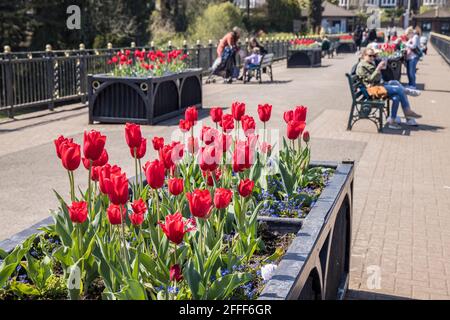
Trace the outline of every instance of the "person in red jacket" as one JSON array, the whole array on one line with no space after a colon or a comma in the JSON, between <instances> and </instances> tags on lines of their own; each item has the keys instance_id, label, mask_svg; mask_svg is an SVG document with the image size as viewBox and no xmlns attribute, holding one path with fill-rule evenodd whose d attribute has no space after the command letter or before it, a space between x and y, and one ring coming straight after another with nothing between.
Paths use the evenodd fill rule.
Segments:
<instances>
[{"instance_id":1,"label":"person in red jacket","mask_svg":"<svg viewBox=\"0 0 450 320\"><path fill-rule=\"evenodd\" d=\"M239 27L234 27L232 31L228 33L221 39L217 48L217 54L218 58L221 58L223 52L226 47L230 47L234 49L238 48L237 47L237 43L240 37L241 31Z\"/></svg>"}]
</instances>

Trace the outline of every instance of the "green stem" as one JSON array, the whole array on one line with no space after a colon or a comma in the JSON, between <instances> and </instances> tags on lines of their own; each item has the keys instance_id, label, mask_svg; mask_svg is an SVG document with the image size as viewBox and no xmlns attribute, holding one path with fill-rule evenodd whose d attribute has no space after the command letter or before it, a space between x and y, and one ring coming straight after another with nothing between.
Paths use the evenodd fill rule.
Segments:
<instances>
[{"instance_id":1,"label":"green stem","mask_svg":"<svg viewBox=\"0 0 450 320\"><path fill-rule=\"evenodd\" d=\"M141 163L141 159L138 159L139 172L140 182L140 189L142 193L143 187L144 189L143 184L142 169Z\"/></svg>"},{"instance_id":2,"label":"green stem","mask_svg":"<svg viewBox=\"0 0 450 320\"><path fill-rule=\"evenodd\" d=\"M88 178L88 210L88 214L92 219L91 208L91 178L92 166L93 162L91 159L89 163Z\"/></svg>"},{"instance_id":3,"label":"green stem","mask_svg":"<svg viewBox=\"0 0 450 320\"><path fill-rule=\"evenodd\" d=\"M70 189L71 201L74 202L75 200L74 187L73 174L72 172L68 170L68 175L69 179Z\"/></svg>"},{"instance_id":4,"label":"green stem","mask_svg":"<svg viewBox=\"0 0 450 320\"><path fill-rule=\"evenodd\" d=\"M139 184L138 177L138 168L137 157L136 146L134 149L135 171L135 189L134 200L138 199L140 191L138 185Z\"/></svg>"},{"instance_id":5,"label":"green stem","mask_svg":"<svg viewBox=\"0 0 450 320\"><path fill-rule=\"evenodd\" d=\"M123 246L123 248L126 264L127 262L127 266L129 266L128 252L127 251L125 235L125 220L122 213L122 205L120 205L119 208L120 208L121 226Z\"/></svg>"}]
</instances>

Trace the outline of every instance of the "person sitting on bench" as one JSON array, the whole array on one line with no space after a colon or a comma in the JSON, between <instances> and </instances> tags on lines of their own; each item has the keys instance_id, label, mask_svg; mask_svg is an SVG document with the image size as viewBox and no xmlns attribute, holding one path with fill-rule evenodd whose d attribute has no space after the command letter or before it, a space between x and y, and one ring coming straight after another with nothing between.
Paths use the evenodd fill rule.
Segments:
<instances>
[{"instance_id":1,"label":"person sitting on bench","mask_svg":"<svg viewBox=\"0 0 450 320\"><path fill-rule=\"evenodd\" d=\"M356 70L356 74L369 92L383 91L382 87L387 94L387 97L392 100L392 106L391 115L387 120L389 129L401 129L397 122L397 112L400 103L401 105L408 125L418 125L413 118L419 118L422 116L411 110L409 101L406 95L417 95L417 92L412 92L415 91L404 87L397 81L381 84L381 70L386 67L386 62L382 61L376 66L374 61L376 56L375 51L371 48L366 48L363 52L362 59L358 64ZM376 89L382 89L380 90L374 90Z\"/></svg>"},{"instance_id":2,"label":"person sitting on bench","mask_svg":"<svg viewBox=\"0 0 450 320\"><path fill-rule=\"evenodd\" d=\"M262 55L260 54L260 50L258 47L254 47L251 55L247 56L244 61L243 73L242 77L245 77L248 70L251 69L259 67L259 65L261 62ZM250 75L249 78L248 80L250 80Z\"/></svg>"}]
</instances>

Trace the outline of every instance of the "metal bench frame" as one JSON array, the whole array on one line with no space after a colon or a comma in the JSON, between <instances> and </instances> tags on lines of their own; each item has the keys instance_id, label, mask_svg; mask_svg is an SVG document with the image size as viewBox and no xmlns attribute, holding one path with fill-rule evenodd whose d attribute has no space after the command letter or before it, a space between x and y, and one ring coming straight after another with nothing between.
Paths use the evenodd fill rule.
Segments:
<instances>
[{"instance_id":1,"label":"metal bench frame","mask_svg":"<svg viewBox=\"0 0 450 320\"><path fill-rule=\"evenodd\" d=\"M273 82L273 73L272 66L274 58L274 54L273 53L269 53L262 56L261 60L259 65L255 67L251 67L245 70L245 72L243 76L243 81L244 85L247 81L248 83L247 77L249 76L249 72L257 71L256 72L256 79L259 80L259 83L262 83L262 69L266 68L267 72L270 77L270 81Z\"/></svg>"},{"instance_id":2,"label":"metal bench frame","mask_svg":"<svg viewBox=\"0 0 450 320\"><path fill-rule=\"evenodd\" d=\"M390 112L390 99L371 99L366 97L360 88L361 83L357 75L351 75L346 73L350 89L352 100L352 104L348 122L347 130L351 130L354 124L361 119L367 119L375 123L379 132L383 132L383 115L389 118Z\"/></svg>"}]
</instances>

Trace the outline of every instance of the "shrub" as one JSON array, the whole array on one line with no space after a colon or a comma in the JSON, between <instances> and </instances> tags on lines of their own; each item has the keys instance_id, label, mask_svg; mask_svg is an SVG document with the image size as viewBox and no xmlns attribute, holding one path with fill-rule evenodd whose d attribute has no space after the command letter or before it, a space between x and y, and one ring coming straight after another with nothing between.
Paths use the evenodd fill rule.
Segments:
<instances>
[{"instance_id":1,"label":"shrub","mask_svg":"<svg viewBox=\"0 0 450 320\"><path fill-rule=\"evenodd\" d=\"M221 4L213 5L209 5L207 9L196 19L194 25L189 29L190 39L209 39L216 40L221 38L235 26L243 28L243 18L239 9L231 3L227 2Z\"/></svg>"}]
</instances>

